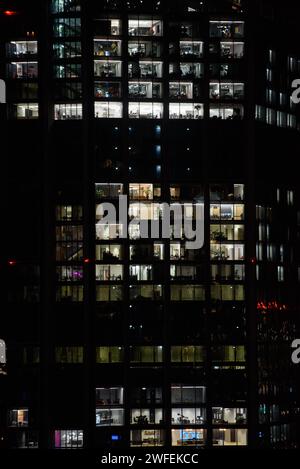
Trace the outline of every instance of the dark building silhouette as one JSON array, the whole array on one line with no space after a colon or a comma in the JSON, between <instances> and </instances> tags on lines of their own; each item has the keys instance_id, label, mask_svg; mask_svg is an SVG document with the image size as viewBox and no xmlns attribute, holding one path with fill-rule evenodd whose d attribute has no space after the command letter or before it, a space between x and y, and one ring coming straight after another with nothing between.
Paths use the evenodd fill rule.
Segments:
<instances>
[{"instance_id":1,"label":"dark building silhouette","mask_svg":"<svg viewBox=\"0 0 300 469\"><path fill-rule=\"evenodd\" d=\"M10 16L1 11L1 52L0 77L7 81L7 105L1 105L3 136L10 168L6 193L9 199L7 286L9 304L1 324L1 350L7 350L0 369L2 410L0 426L1 446L16 448L170 448L180 450L211 447L294 448L299 446L299 369L291 362L291 342L299 336L299 191L297 152L299 141L299 108L291 101L292 81L300 77L300 57L297 18L293 10L259 1L138 0L118 1L54 0L35 6L14 5ZM199 205L205 208L205 245L198 250L187 249L185 239L171 231L169 239L142 239L138 226L131 223L127 239L122 239L122 222L102 227L102 202L117 204L119 194L129 197L128 222L138 215L149 223L162 217L158 203L180 204L190 216Z\"/></svg>"}]
</instances>

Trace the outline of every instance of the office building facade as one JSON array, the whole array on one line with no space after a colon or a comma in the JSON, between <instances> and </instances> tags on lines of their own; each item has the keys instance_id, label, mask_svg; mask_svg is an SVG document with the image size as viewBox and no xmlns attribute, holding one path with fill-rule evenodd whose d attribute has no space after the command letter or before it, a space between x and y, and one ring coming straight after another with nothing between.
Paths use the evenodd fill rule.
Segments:
<instances>
[{"instance_id":1,"label":"office building facade","mask_svg":"<svg viewBox=\"0 0 300 469\"><path fill-rule=\"evenodd\" d=\"M10 27L2 38L2 72L7 84L5 131L9 162L9 247L8 276L9 316L1 343L6 352L5 378L9 390L2 424L5 446L17 448L170 448L177 449L234 447L295 448L299 443L299 378L291 357L291 344L299 331L297 312L299 301L299 228L297 218L299 203L294 150L299 141L299 111L290 98L292 82L300 72L300 56L294 34L265 2L221 1L118 1L86 2L78 0L52 0L41 5L36 26L28 29L27 22L14 32ZM162 202L179 208L194 221L197 207L204 210L204 246L189 250L182 227L177 233L173 217L168 240L162 233L145 239L136 218L142 219L149 227L163 218ZM128 195L127 224L119 216L114 223L102 225L105 202L118 208L120 195Z\"/></svg>"}]
</instances>

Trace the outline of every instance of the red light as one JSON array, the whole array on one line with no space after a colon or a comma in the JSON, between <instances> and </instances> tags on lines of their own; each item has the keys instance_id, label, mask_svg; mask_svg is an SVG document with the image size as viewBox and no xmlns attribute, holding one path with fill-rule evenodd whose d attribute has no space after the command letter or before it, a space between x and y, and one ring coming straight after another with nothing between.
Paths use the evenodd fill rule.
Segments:
<instances>
[{"instance_id":1,"label":"red light","mask_svg":"<svg viewBox=\"0 0 300 469\"><path fill-rule=\"evenodd\" d=\"M90 259L89 258L85 258L84 261L85 264L89 264L90 263Z\"/></svg>"},{"instance_id":2,"label":"red light","mask_svg":"<svg viewBox=\"0 0 300 469\"><path fill-rule=\"evenodd\" d=\"M251 264L256 264L256 258L251 258L250 261Z\"/></svg>"},{"instance_id":3,"label":"red light","mask_svg":"<svg viewBox=\"0 0 300 469\"><path fill-rule=\"evenodd\" d=\"M9 260L8 263L9 266L15 266L17 264L16 260Z\"/></svg>"},{"instance_id":4,"label":"red light","mask_svg":"<svg viewBox=\"0 0 300 469\"><path fill-rule=\"evenodd\" d=\"M15 11L9 10L5 10L7 11L4 11L4 15L9 16L14 16L18 13Z\"/></svg>"}]
</instances>

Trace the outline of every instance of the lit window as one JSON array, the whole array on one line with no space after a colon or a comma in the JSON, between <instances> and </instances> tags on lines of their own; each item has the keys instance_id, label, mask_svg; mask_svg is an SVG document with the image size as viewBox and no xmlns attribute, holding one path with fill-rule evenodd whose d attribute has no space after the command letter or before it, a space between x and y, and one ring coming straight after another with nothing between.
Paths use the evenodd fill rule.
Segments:
<instances>
[{"instance_id":1,"label":"lit window","mask_svg":"<svg viewBox=\"0 0 300 469\"><path fill-rule=\"evenodd\" d=\"M57 120L77 120L82 119L82 104L55 104L54 109L54 119Z\"/></svg>"},{"instance_id":2,"label":"lit window","mask_svg":"<svg viewBox=\"0 0 300 469\"><path fill-rule=\"evenodd\" d=\"M130 447L148 447L163 446L165 443L165 434L164 430L158 430L152 429L142 430L136 429L138 430L131 430L130 435Z\"/></svg>"},{"instance_id":3,"label":"lit window","mask_svg":"<svg viewBox=\"0 0 300 469\"><path fill-rule=\"evenodd\" d=\"M284 267L282 266L278 266L277 269L277 278L278 282L284 282Z\"/></svg>"},{"instance_id":4,"label":"lit window","mask_svg":"<svg viewBox=\"0 0 300 469\"><path fill-rule=\"evenodd\" d=\"M129 41L128 46L128 54L130 57L139 58L160 58L162 54L162 44L158 42L151 41L147 41L139 40L138 42L136 41Z\"/></svg>"},{"instance_id":5,"label":"lit window","mask_svg":"<svg viewBox=\"0 0 300 469\"><path fill-rule=\"evenodd\" d=\"M169 106L169 118L172 119L202 119L203 117L203 104L197 103L170 103Z\"/></svg>"},{"instance_id":6,"label":"lit window","mask_svg":"<svg viewBox=\"0 0 300 469\"><path fill-rule=\"evenodd\" d=\"M121 265L113 264L107 265L109 264L103 264L99 265L96 265L95 270L96 274L96 281L122 281L123 279L123 266Z\"/></svg>"},{"instance_id":7,"label":"lit window","mask_svg":"<svg viewBox=\"0 0 300 469\"><path fill-rule=\"evenodd\" d=\"M193 58L203 58L204 43L199 41L180 41L179 45L180 49L180 55L186 59Z\"/></svg>"},{"instance_id":8,"label":"lit window","mask_svg":"<svg viewBox=\"0 0 300 469\"><path fill-rule=\"evenodd\" d=\"M128 93L130 98L137 98L158 99L162 98L162 84L160 83L138 81L136 82L130 82L128 85Z\"/></svg>"},{"instance_id":9,"label":"lit window","mask_svg":"<svg viewBox=\"0 0 300 469\"><path fill-rule=\"evenodd\" d=\"M97 285L96 288L96 301L99 302L107 302L118 301L122 301L123 297L123 287L119 285Z\"/></svg>"},{"instance_id":10,"label":"lit window","mask_svg":"<svg viewBox=\"0 0 300 469\"><path fill-rule=\"evenodd\" d=\"M123 361L124 357L124 349L123 347L115 346L99 346L101 347L96 347L96 363L99 364L117 363L121 363Z\"/></svg>"},{"instance_id":11,"label":"lit window","mask_svg":"<svg viewBox=\"0 0 300 469\"><path fill-rule=\"evenodd\" d=\"M8 426L13 427L28 427L28 416L29 412L27 408L23 408L19 409L15 409L9 410L8 415Z\"/></svg>"},{"instance_id":12,"label":"lit window","mask_svg":"<svg viewBox=\"0 0 300 469\"><path fill-rule=\"evenodd\" d=\"M106 59L108 60L95 60L94 63L94 73L95 77L104 78L112 78L119 77L119 79L122 75L122 61L110 60Z\"/></svg>"},{"instance_id":13,"label":"lit window","mask_svg":"<svg viewBox=\"0 0 300 469\"><path fill-rule=\"evenodd\" d=\"M19 119L37 119L39 116L39 105L36 103L18 103L20 104L15 104L13 105L14 109L14 113L13 114L14 118Z\"/></svg>"},{"instance_id":14,"label":"lit window","mask_svg":"<svg viewBox=\"0 0 300 469\"><path fill-rule=\"evenodd\" d=\"M140 103L130 102L129 105L129 118L140 118L157 119L161 119L163 116L163 104L161 103Z\"/></svg>"},{"instance_id":15,"label":"lit window","mask_svg":"<svg viewBox=\"0 0 300 469\"><path fill-rule=\"evenodd\" d=\"M130 19L128 25L128 32L129 36L162 36L163 31L162 26L162 21L154 19L148 20L140 19L134 20L136 19Z\"/></svg>"},{"instance_id":16,"label":"lit window","mask_svg":"<svg viewBox=\"0 0 300 469\"><path fill-rule=\"evenodd\" d=\"M31 56L36 55L38 50L38 45L37 41L10 41L12 42L8 43L6 47L8 56L14 56L20 58L21 58L28 55Z\"/></svg>"},{"instance_id":17,"label":"lit window","mask_svg":"<svg viewBox=\"0 0 300 469\"><path fill-rule=\"evenodd\" d=\"M169 66L169 75L171 79L175 79L175 78L179 79L183 78L186 79L203 78L204 72L204 65L201 63L197 63L193 62L185 63L181 62L180 64L174 63L170 63Z\"/></svg>"},{"instance_id":18,"label":"lit window","mask_svg":"<svg viewBox=\"0 0 300 469\"><path fill-rule=\"evenodd\" d=\"M96 20L95 23L95 34L101 36L117 36L121 34L121 20L117 19L113 19L105 18L107 19Z\"/></svg>"},{"instance_id":19,"label":"lit window","mask_svg":"<svg viewBox=\"0 0 300 469\"><path fill-rule=\"evenodd\" d=\"M242 42L233 42L228 41L224 42L220 42L220 50L221 56L222 58L233 59L239 59L243 57L244 55L244 43Z\"/></svg>"},{"instance_id":20,"label":"lit window","mask_svg":"<svg viewBox=\"0 0 300 469\"><path fill-rule=\"evenodd\" d=\"M183 429L171 429L172 435L172 446L201 446L205 445L206 439L206 430L204 429L183 428Z\"/></svg>"},{"instance_id":21,"label":"lit window","mask_svg":"<svg viewBox=\"0 0 300 469\"><path fill-rule=\"evenodd\" d=\"M141 426L150 424L154 425L158 425L163 423L163 409L159 408L151 408L153 409L145 408L138 408L136 409L131 409L131 424L134 425L139 425Z\"/></svg>"},{"instance_id":22,"label":"lit window","mask_svg":"<svg viewBox=\"0 0 300 469\"><path fill-rule=\"evenodd\" d=\"M247 444L248 433L247 429L233 429L235 428L227 429L222 428L218 429L213 429L213 446L246 446Z\"/></svg>"},{"instance_id":23,"label":"lit window","mask_svg":"<svg viewBox=\"0 0 300 469\"><path fill-rule=\"evenodd\" d=\"M97 199L116 199L121 195L123 194L123 184L119 183L96 183L95 186L95 195Z\"/></svg>"},{"instance_id":24,"label":"lit window","mask_svg":"<svg viewBox=\"0 0 300 469\"><path fill-rule=\"evenodd\" d=\"M121 56L121 46L122 42L120 40L108 39L102 40L104 39L94 39L94 54L95 56L104 57L116 57Z\"/></svg>"},{"instance_id":25,"label":"lit window","mask_svg":"<svg viewBox=\"0 0 300 469\"><path fill-rule=\"evenodd\" d=\"M81 430L55 430L54 435L54 447L57 449L73 449L82 448L83 446L83 431Z\"/></svg>"},{"instance_id":26,"label":"lit window","mask_svg":"<svg viewBox=\"0 0 300 469\"><path fill-rule=\"evenodd\" d=\"M81 34L81 18L77 17L79 18L54 18L53 26L54 36L57 37L67 37L80 36Z\"/></svg>"},{"instance_id":27,"label":"lit window","mask_svg":"<svg viewBox=\"0 0 300 469\"><path fill-rule=\"evenodd\" d=\"M6 364L6 346L5 341L1 339L0 342L0 366Z\"/></svg>"},{"instance_id":28,"label":"lit window","mask_svg":"<svg viewBox=\"0 0 300 469\"><path fill-rule=\"evenodd\" d=\"M130 361L133 363L161 363L163 360L163 347L161 346L134 346L130 347Z\"/></svg>"},{"instance_id":29,"label":"lit window","mask_svg":"<svg viewBox=\"0 0 300 469\"><path fill-rule=\"evenodd\" d=\"M205 361L206 355L206 351L204 346L171 346L171 362L176 363L200 363Z\"/></svg>"},{"instance_id":30,"label":"lit window","mask_svg":"<svg viewBox=\"0 0 300 469\"><path fill-rule=\"evenodd\" d=\"M241 120L243 117L244 111L244 107L241 105L230 105L232 104L224 105L217 105L211 104L210 107L210 118L212 119L233 120Z\"/></svg>"},{"instance_id":31,"label":"lit window","mask_svg":"<svg viewBox=\"0 0 300 469\"><path fill-rule=\"evenodd\" d=\"M138 78L136 79L145 78L162 78L163 62L155 61L148 61L144 60L144 61L140 60L139 62L130 62L128 65L128 72L129 78Z\"/></svg>"},{"instance_id":32,"label":"lit window","mask_svg":"<svg viewBox=\"0 0 300 469\"><path fill-rule=\"evenodd\" d=\"M83 347L79 346L59 346L55 348L55 359L56 363L63 364L79 364L83 363Z\"/></svg>"},{"instance_id":33,"label":"lit window","mask_svg":"<svg viewBox=\"0 0 300 469\"><path fill-rule=\"evenodd\" d=\"M95 105L95 118L122 118L123 108L123 106L121 102L96 102Z\"/></svg>"},{"instance_id":34,"label":"lit window","mask_svg":"<svg viewBox=\"0 0 300 469\"><path fill-rule=\"evenodd\" d=\"M244 36L244 22L232 21L210 21L210 37L220 38L224 39L241 38Z\"/></svg>"},{"instance_id":35,"label":"lit window","mask_svg":"<svg viewBox=\"0 0 300 469\"><path fill-rule=\"evenodd\" d=\"M36 79L38 76L38 63L36 62L32 62L26 61L28 62L12 62L7 65L8 69L8 77L14 79Z\"/></svg>"}]
</instances>

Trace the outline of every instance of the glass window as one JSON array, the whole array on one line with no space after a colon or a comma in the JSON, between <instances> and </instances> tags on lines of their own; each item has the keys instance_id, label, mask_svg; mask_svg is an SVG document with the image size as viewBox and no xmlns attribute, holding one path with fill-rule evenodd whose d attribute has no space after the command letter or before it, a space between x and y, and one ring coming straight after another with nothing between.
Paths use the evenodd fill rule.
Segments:
<instances>
[{"instance_id":1,"label":"glass window","mask_svg":"<svg viewBox=\"0 0 300 469\"><path fill-rule=\"evenodd\" d=\"M78 205L58 205L56 208L56 220L59 221L68 221L66 222L75 221L82 221L83 215L83 213L82 206ZM63 228L62 229L68 230L67 226Z\"/></svg>"},{"instance_id":2,"label":"glass window","mask_svg":"<svg viewBox=\"0 0 300 469\"><path fill-rule=\"evenodd\" d=\"M142 426L147 425L156 425L163 424L164 420L163 419L163 409L159 408L138 408L136 409L131 409L131 424L134 425L138 425Z\"/></svg>"},{"instance_id":3,"label":"glass window","mask_svg":"<svg viewBox=\"0 0 300 469\"><path fill-rule=\"evenodd\" d=\"M11 42L7 44L7 55L10 56L14 56L20 58L21 58L28 55L33 56L31 55L36 55L38 51L38 45L37 41L11 41Z\"/></svg>"},{"instance_id":4,"label":"glass window","mask_svg":"<svg viewBox=\"0 0 300 469\"><path fill-rule=\"evenodd\" d=\"M80 36L81 32L81 19L82 18L79 17L75 18L54 18L53 24L53 28L54 36L57 37L65 37Z\"/></svg>"},{"instance_id":5,"label":"glass window","mask_svg":"<svg viewBox=\"0 0 300 469\"><path fill-rule=\"evenodd\" d=\"M172 119L199 119L203 118L203 104L197 103L170 103L169 106L169 118Z\"/></svg>"},{"instance_id":6,"label":"glass window","mask_svg":"<svg viewBox=\"0 0 300 469\"><path fill-rule=\"evenodd\" d=\"M180 53L181 57L183 57L187 59L192 58L203 58L204 43L199 41L180 41L179 48L180 46Z\"/></svg>"},{"instance_id":7,"label":"glass window","mask_svg":"<svg viewBox=\"0 0 300 469\"><path fill-rule=\"evenodd\" d=\"M123 405L124 403L124 388L122 387L106 387L104 388L96 388L96 406L98 407L114 405Z\"/></svg>"},{"instance_id":8,"label":"glass window","mask_svg":"<svg viewBox=\"0 0 300 469\"><path fill-rule=\"evenodd\" d=\"M212 407L212 423L215 425L233 425L231 424L243 425L247 424L247 408L230 408L216 407Z\"/></svg>"},{"instance_id":9,"label":"glass window","mask_svg":"<svg viewBox=\"0 0 300 469\"><path fill-rule=\"evenodd\" d=\"M159 404L162 404L163 400L162 392L162 388L158 387L146 386L144 387L138 387L131 389L130 396L131 405L138 407L154 407Z\"/></svg>"},{"instance_id":10,"label":"glass window","mask_svg":"<svg viewBox=\"0 0 300 469\"><path fill-rule=\"evenodd\" d=\"M245 295L244 286L242 285L212 285L211 288L211 297L213 301L242 301L245 299Z\"/></svg>"},{"instance_id":11,"label":"glass window","mask_svg":"<svg viewBox=\"0 0 300 469\"><path fill-rule=\"evenodd\" d=\"M220 51L221 57L229 59L239 59L243 58L244 54L244 43L242 42L232 42L226 41L228 42L221 42L220 45Z\"/></svg>"},{"instance_id":12,"label":"glass window","mask_svg":"<svg viewBox=\"0 0 300 469\"><path fill-rule=\"evenodd\" d=\"M178 363L189 363L202 362L205 360L206 352L204 346L171 346L171 362Z\"/></svg>"},{"instance_id":13,"label":"glass window","mask_svg":"<svg viewBox=\"0 0 300 469\"><path fill-rule=\"evenodd\" d=\"M129 268L129 273L130 281L152 281L153 279L153 267L150 265L130 265Z\"/></svg>"},{"instance_id":14,"label":"glass window","mask_svg":"<svg viewBox=\"0 0 300 469\"><path fill-rule=\"evenodd\" d=\"M28 408L20 408L18 409L13 409L8 411L8 426L11 427L28 427L29 419L29 412Z\"/></svg>"},{"instance_id":15,"label":"glass window","mask_svg":"<svg viewBox=\"0 0 300 469\"><path fill-rule=\"evenodd\" d=\"M30 62L26 61L28 62L12 62L7 65L7 73L9 78L16 79L37 79L38 77L38 62Z\"/></svg>"},{"instance_id":16,"label":"glass window","mask_svg":"<svg viewBox=\"0 0 300 469\"><path fill-rule=\"evenodd\" d=\"M157 119L161 119L163 116L163 103L147 103L129 102L129 118L138 118Z\"/></svg>"},{"instance_id":17,"label":"glass window","mask_svg":"<svg viewBox=\"0 0 300 469\"><path fill-rule=\"evenodd\" d=\"M83 363L83 360L84 350L82 346L58 346L56 347L55 348L55 362L61 364L79 364Z\"/></svg>"},{"instance_id":18,"label":"glass window","mask_svg":"<svg viewBox=\"0 0 300 469\"><path fill-rule=\"evenodd\" d=\"M94 63L94 74L96 77L103 78L112 78L116 77L120 78L122 75L122 62L120 61L114 60L110 60L106 59L108 60L95 60Z\"/></svg>"},{"instance_id":19,"label":"glass window","mask_svg":"<svg viewBox=\"0 0 300 469\"><path fill-rule=\"evenodd\" d=\"M121 96L121 83L119 82L95 82L94 89L94 94L95 98L120 98Z\"/></svg>"},{"instance_id":20,"label":"glass window","mask_svg":"<svg viewBox=\"0 0 300 469\"><path fill-rule=\"evenodd\" d=\"M73 449L82 448L83 446L83 431L81 430L55 430L54 435L54 447L57 449Z\"/></svg>"},{"instance_id":21,"label":"glass window","mask_svg":"<svg viewBox=\"0 0 300 469\"><path fill-rule=\"evenodd\" d=\"M129 82L128 87L128 94L130 98L137 98L158 99L162 98L162 84L160 83L138 81L136 82Z\"/></svg>"},{"instance_id":22,"label":"glass window","mask_svg":"<svg viewBox=\"0 0 300 469\"><path fill-rule=\"evenodd\" d=\"M162 36L163 31L162 26L162 21L157 19L129 19L128 30L128 36Z\"/></svg>"},{"instance_id":23,"label":"glass window","mask_svg":"<svg viewBox=\"0 0 300 469\"><path fill-rule=\"evenodd\" d=\"M67 104L55 104L54 107L54 119L57 120L78 120L82 119L82 104L73 103L75 104L65 103Z\"/></svg>"},{"instance_id":24,"label":"glass window","mask_svg":"<svg viewBox=\"0 0 300 469\"><path fill-rule=\"evenodd\" d=\"M225 105L212 105L214 104L210 105L210 118L212 119L233 120L241 120L243 117L244 111L244 107L240 105L229 105L231 104Z\"/></svg>"},{"instance_id":25,"label":"glass window","mask_svg":"<svg viewBox=\"0 0 300 469\"><path fill-rule=\"evenodd\" d=\"M198 285L171 285L171 301L204 301L205 299L205 290L204 286Z\"/></svg>"},{"instance_id":26,"label":"glass window","mask_svg":"<svg viewBox=\"0 0 300 469\"><path fill-rule=\"evenodd\" d=\"M130 57L141 58L160 58L162 54L162 44L158 42L150 41L144 41L141 40L137 41L129 41L128 46L128 54Z\"/></svg>"},{"instance_id":27,"label":"glass window","mask_svg":"<svg viewBox=\"0 0 300 469\"><path fill-rule=\"evenodd\" d=\"M178 78L178 79L182 78L186 79L203 78L204 74L204 65L201 63L186 63L180 62L182 63L170 63L169 66L169 75L170 79Z\"/></svg>"},{"instance_id":28,"label":"glass window","mask_svg":"<svg viewBox=\"0 0 300 469\"><path fill-rule=\"evenodd\" d=\"M244 225L235 225L228 224L224 225L211 225L210 228L210 239L216 243L227 241L243 241L244 239Z\"/></svg>"},{"instance_id":29,"label":"glass window","mask_svg":"<svg viewBox=\"0 0 300 469\"><path fill-rule=\"evenodd\" d=\"M149 300L155 300L159 301L162 300L163 296L163 287L160 285L154 285L150 284L152 285L130 285L129 295L131 300L136 300L140 301Z\"/></svg>"},{"instance_id":30,"label":"glass window","mask_svg":"<svg viewBox=\"0 0 300 469\"><path fill-rule=\"evenodd\" d=\"M78 100L82 99L82 83L74 82L69 81L71 82L56 82L55 85L55 92L54 94L55 100L63 101L66 100Z\"/></svg>"},{"instance_id":31,"label":"glass window","mask_svg":"<svg viewBox=\"0 0 300 469\"><path fill-rule=\"evenodd\" d=\"M171 388L171 404L186 404L190 405L195 404L202 404L206 402L206 387L202 386L180 385L173 385Z\"/></svg>"},{"instance_id":32,"label":"glass window","mask_svg":"<svg viewBox=\"0 0 300 469\"><path fill-rule=\"evenodd\" d=\"M175 407L177 408L172 408L171 421L172 426L193 425L201 425L205 424L206 420L206 410L202 408L192 408L194 407L185 408Z\"/></svg>"},{"instance_id":33,"label":"glass window","mask_svg":"<svg viewBox=\"0 0 300 469\"><path fill-rule=\"evenodd\" d=\"M94 39L94 54L95 56L104 57L116 57L121 56L122 51L121 50L121 46L122 42L120 40L108 39Z\"/></svg>"},{"instance_id":34,"label":"glass window","mask_svg":"<svg viewBox=\"0 0 300 469\"><path fill-rule=\"evenodd\" d=\"M99 346L101 347L96 347L96 363L98 364L119 363L123 362L124 356L124 349L123 347L113 346Z\"/></svg>"},{"instance_id":35,"label":"glass window","mask_svg":"<svg viewBox=\"0 0 300 469\"><path fill-rule=\"evenodd\" d=\"M95 266L96 276L96 281L122 281L123 279L123 267L122 265L112 264L100 264L102 265L97 265Z\"/></svg>"},{"instance_id":36,"label":"glass window","mask_svg":"<svg viewBox=\"0 0 300 469\"><path fill-rule=\"evenodd\" d=\"M65 41L63 42L56 42L53 44L53 48L54 56L56 59L63 59L76 58L81 57L81 42L77 41Z\"/></svg>"},{"instance_id":37,"label":"glass window","mask_svg":"<svg viewBox=\"0 0 300 469\"><path fill-rule=\"evenodd\" d=\"M123 230L123 225L117 224L103 225L99 223L100 224L96 224L96 239L101 241L106 240L111 240L120 238L122 234ZM102 216L96 214L96 217L102 218Z\"/></svg>"},{"instance_id":38,"label":"glass window","mask_svg":"<svg viewBox=\"0 0 300 469\"><path fill-rule=\"evenodd\" d=\"M122 253L122 247L121 245L107 244L96 245L96 261L105 261L122 260L123 256Z\"/></svg>"},{"instance_id":39,"label":"glass window","mask_svg":"<svg viewBox=\"0 0 300 469\"><path fill-rule=\"evenodd\" d=\"M247 446L247 429L234 429L213 429L213 446Z\"/></svg>"},{"instance_id":40,"label":"glass window","mask_svg":"<svg viewBox=\"0 0 300 469\"><path fill-rule=\"evenodd\" d=\"M62 265L56 267L57 281L62 282L82 282L83 278L83 268L82 266L70 265L60 266Z\"/></svg>"},{"instance_id":41,"label":"glass window","mask_svg":"<svg viewBox=\"0 0 300 469\"><path fill-rule=\"evenodd\" d=\"M232 261L240 261L244 260L244 245L240 244L230 245L232 244L213 244L215 243L211 244L211 259L213 260Z\"/></svg>"},{"instance_id":42,"label":"glass window","mask_svg":"<svg viewBox=\"0 0 300 469\"><path fill-rule=\"evenodd\" d=\"M159 430L151 429L143 430L138 429L130 431L130 447L146 447L163 446L165 442L165 435L164 430Z\"/></svg>"},{"instance_id":43,"label":"glass window","mask_svg":"<svg viewBox=\"0 0 300 469\"><path fill-rule=\"evenodd\" d=\"M215 362L245 362L245 346L231 346L228 345L224 346L218 346L212 347L211 354L212 352L212 361Z\"/></svg>"},{"instance_id":44,"label":"glass window","mask_svg":"<svg viewBox=\"0 0 300 469\"><path fill-rule=\"evenodd\" d=\"M118 199L119 196L123 194L123 184L119 183L96 183L95 186L95 195L97 199Z\"/></svg>"},{"instance_id":45,"label":"glass window","mask_svg":"<svg viewBox=\"0 0 300 469\"><path fill-rule=\"evenodd\" d=\"M160 186L156 186L152 184L146 183L137 184L135 183L131 183L133 184L129 184L129 191L130 199L133 200L153 200L153 199L161 196L161 190Z\"/></svg>"},{"instance_id":46,"label":"glass window","mask_svg":"<svg viewBox=\"0 0 300 469\"><path fill-rule=\"evenodd\" d=\"M100 408L96 409L96 427L103 427L120 426L124 425L124 409L119 409L111 407L106 407L108 408L102 407L104 408Z\"/></svg>"},{"instance_id":47,"label":"glass window","mask_svg":"<svg viewBox=\"0 0 300 469\"><path fill-rule=\"evenodd\" d=\"M206 430L200 429L185 428L183 429L171 429L172 435L172 446L201 446L205 445L206 439Z\"/></svg>"},{"instance_id":48,"label":"glass window","mask_svg":"<svg viewBox=\"0 0 300 469\"><path fill-rule=\"evenodd\" d=\"M193 99L194 96L193 89L194 86L192 82L191 83L179 82L170 82L169 85L169 97L173 99Z\"/></svg>"},{"instance_id":49,"label":"glass window","mask_svg":"<svg viewBox=\"0 0 300 469\"><path fill-rule=\"evenodd\" d=\"M63 64L55 65L54 66L54 77L60 79L66 79L81 78L81 64L77 63L68 63L68 64L61 65Z\"/></svg>"},{"instance_id":50,"label":"glass window","mask_svg":"<svg viewBox=\"0 0 300 469\"><path fill-rule=\"evenodd\" d=\"M240 83L210 82L210 99L215 100L240 100L244 98L244 84Z\"/></svg>"},{"instance_id":51,"label":"glass window","mask_svg":"<svg viewBox=\"0 0 300 469\"><path fill-rule=\"evenodd\" d=\"M238 38L242 38L244 35L244 22L232 21L210 21L210 37L220 38L225 39Z\"/></svg>"},{"instance_id":52,"label":"glass window","mask_svg":"<svg viewBox=\"0 0 300 469\"><path fill-rule=\"evenodd\" d=\"M120 301L122 301L123 297L123 287L119 285L97 285L96 288L96 301L99 302Z\"/></svg>"},{"instance_id":53,"label":"glass window","mask_svg":"<svg viewBox=\"0 0 300 469\"><path fill-rule=\"evenodd\" d=\"M4 340L0 339L0 364L6 364L6 345Z\"/></svg>"},{"instance_id":54,"label":"glass window","mask_svg":"<svg viewBox=\"0 0 300 469\"><path fill-rule=\"evenodd\" d=\"M128 65L128 72L129 78L162 78L163 62L155 61L140 61L138 62L130 62Z\"/></svg>"},{"instance_id":55,"label":"glass window","mask_svg":"<svg viewBox=\"0 0 300 469\"><path fill-rule=\"evenodd\" d=\"M133 363L161 363L163 360L163 347L161 346L134 346L130 347L130 361Z\"/></svg>"},{"instance_id":56,"label":"glass window","mask_svg":"<svg viewBox=\"0 0 300 469\"><path fill-rule=\"evenodd\" d=\"M95 35L106 36L117 36L121 34L121 20L119 19L113 19L108 18L104 19L96 20L94 24L95 31Z\"/></svg>"},{"instance_id":57,"label":"glass window","mask_svg":"<svg viewBox=\"0 0 300 469\"><path fill-rule=\"evenodd\" d=\"M163 260L164 256L164 245L161 243L148 244L150 245L142 244L130 245L130 261L146 261Z\"/></svg>"},{"instance_id":58,"label":"glass window","mask_svg":"<svg viewBox=\"0 0 300 469\"><path fill-rule=\"evenodd\" d=\"M39 105L36 103L20 103L18 104L14 104L13 107L14 111L13 113L13 117L17 119L38 119L39 115Z\"/></svg>"},{"instance_id":59,"label":"glass window","mask_svg":"<svg viewBox=\"0 0 300 469\"><path fill-rule=\"evenodd\" d=\"M95 118L122 118L123 110L123 104L120 102L95 102Z\"/></svg>"}]
</instances>

